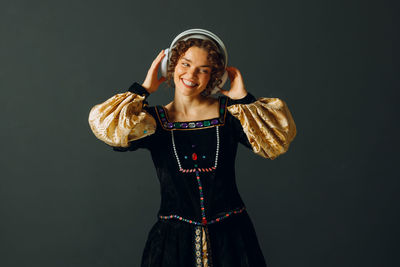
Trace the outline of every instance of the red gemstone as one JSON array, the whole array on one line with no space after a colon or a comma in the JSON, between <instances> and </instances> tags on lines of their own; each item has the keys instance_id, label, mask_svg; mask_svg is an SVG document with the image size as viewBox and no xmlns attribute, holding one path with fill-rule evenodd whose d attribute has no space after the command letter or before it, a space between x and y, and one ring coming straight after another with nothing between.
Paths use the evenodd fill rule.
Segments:
<instances>
[{"instance_id":1,"label":"red gemstone","mask_svg":"<svg viewBox=\"0 0 400 267\"><path fill-rule=\"evenodd\" d=\"M204 217L202 220L202 224L207 224L207 221Z\"/></svg>"},{"instance_id":2,"label":"red gemstone","mask_svg":"<svg viewBox=\"0 0 400 267\"><path fill-rule=\"evenodd\" d=\"M192 159L195 160L197 160L197 154L195 153L192 154Z\"/></svg>"}]
</instances>

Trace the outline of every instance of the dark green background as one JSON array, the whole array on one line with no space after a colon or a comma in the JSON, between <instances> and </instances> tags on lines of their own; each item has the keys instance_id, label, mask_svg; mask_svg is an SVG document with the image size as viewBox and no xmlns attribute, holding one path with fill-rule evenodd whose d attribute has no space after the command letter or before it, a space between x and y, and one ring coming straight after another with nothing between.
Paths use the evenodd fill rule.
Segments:
<instances>
[{"instance_id":1,"label":"dark green background","mask_svg":"<svg viewBox=\"0 0 400 267\"><path fill-rule=\"evenodd\" d=\"M310 267L399 266L398 252L399 230L399 136L398 113L399 67L398 4L393 1L231 1L41 1L2 0L0 4L1 168L0 191L0 267L51 267L138 266L148 231L155 222L160 200L158 183L149 153L145 150L119 154L94 137L88 125L88 116L90 108L117 93L125 92L133 81L142 82L152 61L161 49L167 48L176 35L189 28L204 28L217 34L226 44L229 54L229 65L237 67L242 73L246 88L257 97L278 97L286 101L296 122L298 134L287 153L272 161L264 159L241 146L237 160L237 183L254 224L269 267ZM150 104L167 104L174 94L164 84L149 100Z\"/></svg>"}]
</instances>

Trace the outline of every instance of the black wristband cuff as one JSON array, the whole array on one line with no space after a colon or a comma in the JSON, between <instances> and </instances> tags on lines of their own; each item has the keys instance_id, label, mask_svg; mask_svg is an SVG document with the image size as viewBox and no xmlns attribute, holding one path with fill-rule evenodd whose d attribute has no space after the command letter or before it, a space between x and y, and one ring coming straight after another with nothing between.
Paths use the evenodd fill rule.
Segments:
<instances>
[{"instance_id":1,"label":"black wristband cuff","mask_svg":"<svg viewBox=\"0 0 400 267\"><path fill-rule=\"evenodd\" d=\"M244 97L243 98L234 100L235 99L230 99L229 104L229 105L240 104L249 104L255 102L257 99L249 92L246 93L248 94Z\"/></svg>"},{"instance_id":2,"label":"black wristband cuff","mask_svg":"<svg viewBox=\"0 0 400 267\"><path fill-rule=\"evenodd\" d=\"M146 99L150 94L143 86L136 82L135 82L129 87L128 91L129 91L136 94L140 95L145 96Z\"/></svg>"}]
</instances>

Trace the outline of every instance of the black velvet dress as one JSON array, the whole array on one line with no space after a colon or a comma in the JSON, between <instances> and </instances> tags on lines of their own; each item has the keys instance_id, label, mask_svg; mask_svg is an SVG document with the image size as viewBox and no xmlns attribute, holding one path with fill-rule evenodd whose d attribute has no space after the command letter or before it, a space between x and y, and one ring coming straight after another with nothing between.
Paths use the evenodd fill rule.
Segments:
<instances>
[{"instance_id":1,"label":"black velvet dress","mask_svg":"<svg viewBox=\"0 0 400 267\"><path fill-rule=\"evenodd\" d=\"M161 187L161 203L158 215L158 220L150 231L144 250L141 265L143 267L198 267L202 266L227 267L261 267L266 265L254 228L238 191L235 179L235 159L239 142L251 149L251 146L238 119L232 116L227 110L227 106L234 104L246 104L256 101L255 97L249 93L245 98L238 100L232 100L224 96L219 96L219 117L204 121L178 122L169 122L167 111L161 106L148 106L145 100L143 108L156 119L157 124L156 133L131 142L127 148L113 147L114 151L133 151L139 148L144 148L150 151ZM147 92L137 87L132 87L128 90L134 93L148 96Z\"/></svg>"}]
</instances>

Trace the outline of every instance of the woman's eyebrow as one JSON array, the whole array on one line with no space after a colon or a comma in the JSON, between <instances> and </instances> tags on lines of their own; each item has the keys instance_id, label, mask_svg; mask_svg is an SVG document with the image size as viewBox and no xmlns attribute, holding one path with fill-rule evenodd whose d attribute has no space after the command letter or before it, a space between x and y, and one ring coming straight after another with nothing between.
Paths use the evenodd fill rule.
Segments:
<instances>
[{"instance_id":1,"label":"woman's eyebrow","mask_svg":"<svg viewBox=\"0 0 400 267\"><path fill-rule=\"evenodd\" d=\"M184 57L181 59L183 59L189 62L193 62L192 61ZM202 67L212 67L209 65L201 65L203 66L199 66Z\"/></svg>"}]
</instances>

